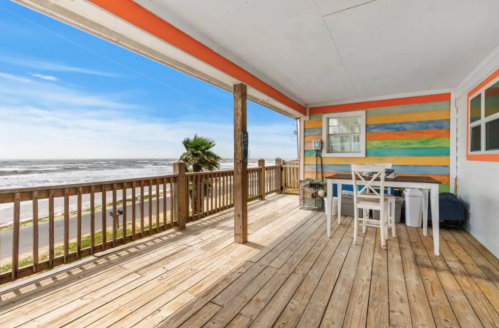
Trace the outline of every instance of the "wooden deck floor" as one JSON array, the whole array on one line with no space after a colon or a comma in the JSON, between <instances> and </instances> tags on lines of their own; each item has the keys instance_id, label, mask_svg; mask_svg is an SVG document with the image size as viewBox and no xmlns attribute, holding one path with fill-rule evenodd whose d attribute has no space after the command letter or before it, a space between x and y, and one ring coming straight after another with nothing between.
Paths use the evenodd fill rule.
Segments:
<instances>
[{"instance_id":1,"label":"wooden deck floor","mask_svg":"<svg viewBox=\"0 0 499 328\"><path fill-rule=\"evenodd\" d=\"M349 217L340 225L334 224L332 239L326 238L324 214L299 210L297 196L278 196L250 205L250 242L244 245L233 244L232 210L190 224L184 232L171 231L117 250L113 250L50 277L40 279L0 295L0 327L60 327L152 327L158 325L165 327L393 327L499 327L499 261L465 231L442 229L441 257L433 256L431 237L422 237L420 229L398 225L398 238L390 238L386 251L381 249L378 230L369 228L366 234L360 234L356 245L352 244L353 228Z\"/></svg>"}]
</instances>

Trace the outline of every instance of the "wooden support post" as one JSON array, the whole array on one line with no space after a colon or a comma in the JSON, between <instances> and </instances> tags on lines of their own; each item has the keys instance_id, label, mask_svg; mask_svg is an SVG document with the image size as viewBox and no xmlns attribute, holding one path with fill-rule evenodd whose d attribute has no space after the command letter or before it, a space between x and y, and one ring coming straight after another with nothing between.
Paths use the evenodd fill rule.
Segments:
<instances>
[{"instance_id":1,"label":"wooden support post","mask_svg":"<svg viewBox=\"0 0 499 328\"><path fill-rule=\"evenodd\" d=\"M266 192L266 183L265 160L263 159L259 159L258 161L258 165L261 169L261 171L259 177L260 181L259 186L260 192L259 192L261 201L262 200L265 200Z\"/></svg>"},{"instance_id":2,"label":"wooden support post","mask_svg":"<svg viewBox=\"0 0 499 328\"><path fill-rule=\"evenodd\" d=\"M275 164L277 167L277 177L276 175L277 183L277 194L282 194L283 192L283 174L282 159L280 158L276 158L275 163Z\"/></svg>"},{"instance_id":3,"label":"wooden support post","mask_svg":"<svg viewBox=\"0 0 499 328\"><path fill-rule=\"evenodd\" d=\"M248 196L248 181L247 162L244 158L243 139L243 133L247 133L247 86L244 84L236 84L233 89L234 99L234 238L236 243L242 244L247 242L248 236L247 208Z\"/></svg>"},{"instance_id":4,"label":"wooden support post","mask_svg":"<svg viewBox=\"0 0 499 328\"><path fill-rule=\"evenodd\" d=\"M187 218L189 214L189 198L187 178L185 174L186 168L184 161L178 161L173 164L173 174L178 175L176 184L177 186L177 202L178 224L176 228L178 230L184 230L186 227Z\"/></svg>"}]
</instances>

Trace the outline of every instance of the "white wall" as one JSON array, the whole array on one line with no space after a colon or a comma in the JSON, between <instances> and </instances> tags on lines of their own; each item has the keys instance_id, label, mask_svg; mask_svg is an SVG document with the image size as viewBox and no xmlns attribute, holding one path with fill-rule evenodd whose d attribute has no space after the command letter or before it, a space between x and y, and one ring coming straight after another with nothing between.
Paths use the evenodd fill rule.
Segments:
<instances>
[{"instance_id":1,"label":"white wall","mask_svg":"<svg viewBox=\"0 0 499 328\"><path fill-rule=\"evenodd\" d=\"M499 47L458 87L456 103L457 107L457 131L456 135L457 157L457 195L465 202L468 218L465 228L478 240L497 257L499 257L499 162L468 161L466 157L467 123L467 92L499 68Z\"/></svg>"}]
</instances>

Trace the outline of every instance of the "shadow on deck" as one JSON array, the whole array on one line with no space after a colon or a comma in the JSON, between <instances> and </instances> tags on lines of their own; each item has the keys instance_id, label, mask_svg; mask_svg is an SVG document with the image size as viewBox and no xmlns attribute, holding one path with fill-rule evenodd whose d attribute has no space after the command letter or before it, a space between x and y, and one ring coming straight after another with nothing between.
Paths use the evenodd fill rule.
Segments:
<instances>
[{"instance_id":1,"label":"shadow on deck","mask_svg":"<svg viewBox=\"0 0 499 328\"><path fill-rule=\"evenodd\" d=\"M233 211L229 210L190 224L185 231L170 231L102 253L74 264L5 286L0 293L0 326L95 327L154 327L198 327L202 326L223 327L319 326L394 327L429 326L494 327L499 321L499 261L472 237L462 230L441 230L441 257L434 257L431 237L424 237L420 229L398 225L398 238L389 238L387 250L381 249L378 230L369 228L353 245L353 227L351 218L344 219L340 225L334 223L330 240L325 234L325 218L323 213L300 210L297 196L276 196L249 205L249 243L242 245L233 243Z\"/></svg>"}]
</instances>

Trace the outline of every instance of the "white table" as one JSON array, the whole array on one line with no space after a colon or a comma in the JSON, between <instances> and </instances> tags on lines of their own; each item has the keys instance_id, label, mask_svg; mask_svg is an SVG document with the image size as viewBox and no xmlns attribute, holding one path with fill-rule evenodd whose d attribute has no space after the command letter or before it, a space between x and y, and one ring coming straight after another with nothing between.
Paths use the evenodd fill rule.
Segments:
<instances>
[{"instance_id":1,"label":"white table","mask_svg":"<svg viewBox=\"0 0 499 328\"><path fill-rule=\"evenodd\" d=\"M431 198L431 206L434 249L435 255L439 257L439 188L440 182L430 177L407 176L403 176L392 179L385 179L384 187L389 188L404 188L421 189L423 193L423 234L427 237L428 215L428 192L430 192ZM333 185L337 183L338 189L338 223L341 222L342 185L353 185L352 174L334 174L334 175L326 177L327 183L328 206L332 206L333 202ZM357 181L357 185L365 185L365 183L359 179ZM332 210L328 210L328 220L330 218ZM375 181L372 186L380 186Z\"/></svg>"}]
</instances>

